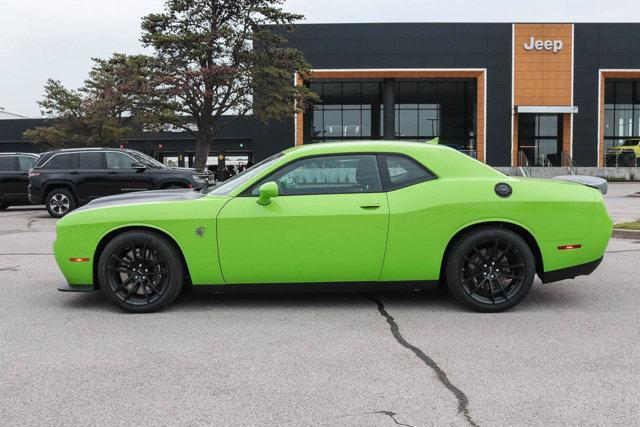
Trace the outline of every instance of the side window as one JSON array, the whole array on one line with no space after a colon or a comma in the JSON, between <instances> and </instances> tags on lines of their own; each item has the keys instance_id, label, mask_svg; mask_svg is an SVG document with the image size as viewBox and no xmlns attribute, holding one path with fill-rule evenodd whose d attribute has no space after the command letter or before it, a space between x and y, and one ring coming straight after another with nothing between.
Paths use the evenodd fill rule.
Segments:
<instances>
[{"instance_id":1,"label":"side window","mask_svg":"<svg viewBox=\"0 0 640 427\"><path fill-rule=\"evenodd\" d=\"M11 156L0 156L0 172L15 171L16 169L15 158Z\"/></svg>"},{"instance_id":2,"label":"side window","mask_svg":"<svg viewBox=\"0 0 640 427\"><path fill-rule=\"evenodd\" d=\"M280 195L327 194L362 193L382 192L381 180L375 155L350 154L350 155L315 157L302 159L282 168L264 179L252 189L251 194L258 195L260 185L265 182L275 181L278 185Z\"/></svg>"},{"instance_id":3,"label":"side window","mask_svg":"<svg viewBox=\"0 0 640 427\"><path fill-rule=\"evenodd\" d=\"M19 166L19 170L23 171L27 171L33 167L36 161L36 158L28 156L19 156L18 158Z\"/></svg>"},{"instance_id":4,"label":"side window","mask_svg":"<svg viewBox=\"0 0 640 427\"><path fill-rule=\"evenodd\" d=\"M110 169L131 169L133 163L134 163L133 159L126 155L122 153L116 152L107 152L105 153L107 168Z\"/></svg>"},{"instance_id":5,"label":"side window","mask_svg":"<svg viewBox=\"0 0 640 427\"><path fill-rule=\"evenodd\" d=\"M101 159L103 154L99 152L83 152L79 154L79 169L102 169L102 164Z\"/></svg>"},{"instance_id":6,"label":"side window","mask_svg":"<svg viewBox=\"0 0 640 427\"><path fill-rule=\"evenodd\" d=\"M57 154L50 158L50 160L44 164L43 169L54 169L58 170L65 169L70 169L76 167L77 163L77 154L73 153L69 153L65 154Z\"/></svg>"},{"instance_id":7,"label":"side window","mask_svg":"<svg viewBox=\"0 0 640 427\"><path fill-rule=\"evenodd\" d=\"M427 171L424 167L420 165L414 160L403 156L393 155L383 155L383 164L387 170L389 178L389 190L392 190L421 182L430 180L435 178L432 174Z\"/></svg>"}]
</instances>

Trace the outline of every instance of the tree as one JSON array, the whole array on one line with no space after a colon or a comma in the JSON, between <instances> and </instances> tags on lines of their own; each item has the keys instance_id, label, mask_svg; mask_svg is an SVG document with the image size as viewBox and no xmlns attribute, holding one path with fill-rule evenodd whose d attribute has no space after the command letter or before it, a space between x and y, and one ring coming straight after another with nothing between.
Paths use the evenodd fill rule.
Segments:
<instances>
[{"instance_id":1,"label":"tree","mask_svg":"<svg viewBox=\"0 0 640 427\"><path fill-rule=\"evenodd\" d=\"M293 85L294 72L306 72L308 65L299 51L285 46L286 40L282 34L294 28L293 23L303 16L285 12L280 8L284 0L166 0L164 13L151 14L143 18L143 43L155 50L157 92L154 98L166 101L163 115L159 120L182 127L198 136L195 169L204 169L212 141L221 129L232 120L221 120L223 115L234 114L236 118L250 114L260 120L287 118L304 109L317 98L307 87ZM176 118L183 114L189 119L181 122Z\"/></svg>"},{"instance_id":2,"label":"tree","mask_svg":"<svg viewBox=\"0 0 640 427\"><path fill-rule=\"evenodd\" d=\"M47 145L51 148L89 145L96 146L109 146L121 139L145 128L161 126L160 122L167 123L171 121L174 112L172 103L154 88L158 86L155 59L144 55L129 56L115 53L109 60L93 59L94 64L82 87L77 90L68 89L60 81L47 80L44 97L39 103L43 116L51 119L48 125L25 131L24 136L33 142Z\"/></svg>"}]
</instances>

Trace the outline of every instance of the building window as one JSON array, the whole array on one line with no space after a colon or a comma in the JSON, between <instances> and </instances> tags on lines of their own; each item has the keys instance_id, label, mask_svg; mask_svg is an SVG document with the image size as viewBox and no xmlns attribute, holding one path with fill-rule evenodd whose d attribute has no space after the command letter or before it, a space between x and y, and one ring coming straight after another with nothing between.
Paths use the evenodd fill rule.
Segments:
<instances>
[{"instance_id":1,"label":"building window","mask_svg":"<svg viewBox=\"0 0 640 427\"><path fill-rule=\"evenodd\" d=\"M560 166L562 161L561 157L562 149L562 116L557 114L518 114L518 142L519 150L525 154L530 165L535 166Z\"/></svg>"},{"instance_id":2,"label":"building window","mask_svg":"<svg viewBox=\"0 0 640 427\"><path fill-rule=\"evenodd\" d=\"M380 109L380 100L381 82L311 82L310 89L318 94L321 101L314 106L312 128L311 142L321 142L327 140L356 139L371 138L380 134L376 129L372 134L372 111Z\"/></svg>"},{"instance_id":3,"label":"building window","mask_svg":"<svg viewBox=\"0 0 640 427\"><path fill-rule=\"evenodd\" d=\"M398 139L423 141L439 137L441 144L446 144L475 157L476 142L474 137L475 123L476 85L475 81L459 80L424 80L420 81L396 81L396 89L395 134Z\"/></svg>"},{"instance_id":4,"label":"building window","mask_svg":"<svg viewBox=\"0 0 640 427\"><path fill-rule=\"evenodd\" d=\"M475 79L433 79L411 80L397 79L394 84L395 90L394 98L395 138L405 140L424 141L439 137L441 144L449 145L476 158L476 142L475 138L477 89ZM312 115L305 115L304 143L354 139L380 139L384 133L384 108L382 101L382 80L347 81L327 80L316 80L308 83L310 89L319 95L321 101L314 106Z\"/></svg>"},{"instance_id":5,"label":"building window","mask_svg":"<svg viewBox=\"0 0 640 427\"><path fill-rule=\"evenodd\" d=\"M605 149L614 146L621 145L627 138L636 138L640 137L640 81L624 80L608 80L605 84L605 112L604 123Z\"/></svg>"}]
</instances>

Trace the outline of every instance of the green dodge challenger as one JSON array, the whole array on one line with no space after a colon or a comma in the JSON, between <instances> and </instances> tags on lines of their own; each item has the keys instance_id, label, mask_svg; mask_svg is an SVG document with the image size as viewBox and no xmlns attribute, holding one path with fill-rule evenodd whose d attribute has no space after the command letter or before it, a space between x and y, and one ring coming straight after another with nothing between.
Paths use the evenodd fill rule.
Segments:
<instances>
[{"instance_id":1,"label":"green dodge challenger","mask_svg":"<svg viewBox=\"0 0 640 427\"><path fill-rule=\"evenodd\" d=\"M100 198L62 218L57 225L54 255L68 283L60 291L101 291L117 305L129 311L148 312L164 308L174 300L186 285L196 290L235 291L284 285L291 287L326 284L357 285L371 289L445 282L456 299L472 309L487 312L503 311L517 305L530 290L536 274L546 283L592 273L601 261L613 228L600 191L587 185L559 180L541 180L510 177L449 147L416 143L372 141L306 145L281 152L223 183L196 192L189 190L152 191Z\"/></svg>"}]
</instances>

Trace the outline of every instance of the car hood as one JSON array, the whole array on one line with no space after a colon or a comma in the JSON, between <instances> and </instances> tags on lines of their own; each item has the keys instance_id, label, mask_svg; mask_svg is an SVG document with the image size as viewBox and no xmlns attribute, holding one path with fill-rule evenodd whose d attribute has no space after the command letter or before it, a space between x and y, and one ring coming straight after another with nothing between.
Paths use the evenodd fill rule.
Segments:
<instances>
[{"instance_id":1,"label":"car hood","mask_svg":"<svg viewBox=\"0 0 640 427\"><path fill-rule=\"evenodd\" d=\"M201 193L190 189L169 189L163 190L143 191L110 196L99 198L92 201L80 208L75 210L75 212L96 208L133 204L150 203L165 202L195 200L205 196Z\"/></svg>"}]
</instances>

